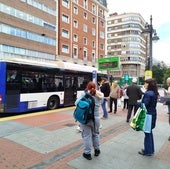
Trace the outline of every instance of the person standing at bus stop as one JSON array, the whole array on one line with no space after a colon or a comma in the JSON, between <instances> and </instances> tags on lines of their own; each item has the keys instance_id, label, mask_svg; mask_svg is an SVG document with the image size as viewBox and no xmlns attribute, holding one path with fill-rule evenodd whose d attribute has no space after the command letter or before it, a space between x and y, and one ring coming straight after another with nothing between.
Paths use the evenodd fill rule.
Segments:
<instances>
[{"instance_id":1,"label":"person standing at bus stop","mask_svg":"<svg viewBox=\"0 0 170 169\"><path fill-rule=\"evenodd\" d=\"M120 97L120 90L121 90L119 85L117 81L113 81L115 82L111 85L110 90L111 90L110 93L110 109L109 113L112 113L113 104L114 102L114 114L116 114L117 110L117 102Z\"/></svg>"},{"instance_id":2,"label":"person standing at bus stop","mask_svg":"<svg viewBox=\"0 0 170 169\"><path fill-rule=\"evenodd\" d=\"M168 90L165 90L164 88L164 94L165 96L169 95L170 97L170 77L168 77L166 81L168 88ZM169 102L170 101L163 103L166 104L168 109L168 114L170 114L170 104L168 104Z\"/></svg>"},{"instance_id":3,"label":"person standing at bus stop","mask_svg":"<svg viewBox=\"0 0 170 169\"><path fill-rule=\"evenodd\" d=\"M130 122L129 121L131 117L132 111L134 108L134 116L138 108L137 103L137 101L141 99L142 98L142 94L143 94L139 86L137 86L137 79L135 78L132 79L132 84L128 86L126 91L127 93L128 98L129 96L128 105L128 110L126 122Z\"/></svg>"},{"instance_id":4,"label":"person standing at bus stop","mask_svg":"<svg viewBox=\"0 0 170 169\"><path fill-rule=\"evenodd\" d=\"M168 88L168 90L164 90L164 93L166 97L169 93L170 96L170 77L168 77L166 81ZM169 123L170 125L170 100L168 100L166 101L162 104L167 105L168 109ZM170 142L170 135L168 139Z\"/></svg>"},{"instance_id":5,"label":"person standing at bus stop","mask_svg":"<svg viewBox=\"0 0 170 169\"><path fill-rule=\"evenodd\" d=\"M141 102L138 102L137 105L141 107L143 102L147 110L147 115L148 113L151 117L151 122L150 120L151 126L151 131L149 132L144 132L145 137L144 138L144 148L137 152L141 155L146 156L150 156L154 155L155 150L154 145L154 139L152 130L156 127L157 113L157 108L156 110L158 97L159 95L156 80L152 78L145 80L145 82L144 86L146 90L146 92L145 92Z\"/></svg>"},{"instance_id":6,"label":"person standing at bus stop","mask_svg":"<svg viewBox=\"0 0 170 169\"><path fill-rule=\"evenodd\" d=\"M108 118L108 114L106 106L106 103L108 99L110 92L110 87L109 82L107 78L103 78L101 83L100 90L104 95L104 98L101 105L102 107L103 112L103 116L102 119L107 119Z\"/></svg>"},{"instance_id":7,"label":"person standing at bus stop","mask_svg":"<svg viewBox=\"0 0 170 169\"><path fill-rule=\"evenodd\" d=\"M100 149L100 135L99 131L100 125L100 119L99 112L101 104L101 102L104 96L102 92L101 92L96 89L96 84L93 82L91 81L87 84L86 91L91 94L94 99L95 103L94 110L94 120L90 120L87 124L84 124L80 123L80 127L82 131L82 136L84 148L83 157L87 159L88 160L92 160L91 153L92 145L94 149L94 156L99 156L101 152ZM75 104L76 106L78 102L85 94L85 92L83 92L81 96L76 100Z\"/></svg>"}]
</instances>

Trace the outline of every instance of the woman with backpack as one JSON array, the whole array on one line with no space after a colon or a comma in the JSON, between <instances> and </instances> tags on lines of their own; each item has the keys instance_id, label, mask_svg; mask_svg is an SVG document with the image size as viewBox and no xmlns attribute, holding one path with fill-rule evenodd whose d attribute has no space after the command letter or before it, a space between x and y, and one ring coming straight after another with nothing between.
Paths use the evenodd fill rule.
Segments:
<instances>
[{"instance_id":1,"label":"woman with backpack","mask_svg":"<svg viewBox=\"0 0 170 169\"><path fill-rule=\"evenodd\" d=\"M79 101L82 97L86 95L86 92L91 95L94 99L94 118L90 120L85 124L84 123L80 123L80 125L82 132L81 131L84 146L84 150L83 157L87 159L88 160L92 160L91 151L93 145L94 151L94 156L99 156L100 152L100 143L99 139L100 135L99 134L100 122L100 118L99 113L101 102L104 96L102 95L104 94L97 90L96 89L96 85L94 82L90 81L87 85L87 86L85 90L80 97L76 100L75 105L77 105Z\"/></svg>"}]
</instances>

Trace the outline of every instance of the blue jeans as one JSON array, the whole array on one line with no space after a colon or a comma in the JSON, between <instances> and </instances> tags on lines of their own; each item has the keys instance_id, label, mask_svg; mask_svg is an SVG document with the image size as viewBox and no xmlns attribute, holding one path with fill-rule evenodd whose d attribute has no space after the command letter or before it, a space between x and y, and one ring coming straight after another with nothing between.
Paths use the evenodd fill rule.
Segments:
<instances>
[{"instance_id":1,"label":"blue jeans","mask_svg":"<svg viewBox=\"0 0 170 169\"><path fill-rule=\"evenodd\" d=\"M107 118L108 117L108 113L106 108L106 104L107 100L105 99L103 99L101 106L102 106L103 112L103 117Z\"/></svg>"},{"instance_id":2,"label":"blue jeans","mask_svg":"<svg viewBox=\"0 0 170 169\"><path fill-rule=\"evenodd\" d=\"M170 113L170 105L168 105L168 113Z\"/></svg>"},{"instance_id":3,"label":"blue jeans","mask_svg":"<svg viewBox=\"0 0 170 169\"><path fill-rule=\"evenodd\" d=\"M151 130L151 133L143 133L145 134L144 143L144 148L143 153L146 154L153 154L155 150L154 149L154 143L153 134Z\"/></svg>"}]
</instances>

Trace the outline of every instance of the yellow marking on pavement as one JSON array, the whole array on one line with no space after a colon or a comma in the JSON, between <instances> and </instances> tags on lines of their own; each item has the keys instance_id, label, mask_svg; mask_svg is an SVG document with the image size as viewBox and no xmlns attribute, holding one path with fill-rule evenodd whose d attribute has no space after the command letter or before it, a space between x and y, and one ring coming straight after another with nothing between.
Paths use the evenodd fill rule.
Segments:
<instances>
[{"instance_id":1,"label":"yellow marking on pavement","mask_svg":"<svg viewBox=\"0 0 170 169\"><path fill-rule=\"evenodd\" d=\"M24 114L20 115L7 117L3 118L0 118L0 123L2 121L6 121L18 119L29 117L32 117L42 115L54 113L60 112L68 110L71 110L75 108L75 106L71 107L70 107L58 109L45 111L41 112L33 113Z\"/></svg>"}]
</instances>

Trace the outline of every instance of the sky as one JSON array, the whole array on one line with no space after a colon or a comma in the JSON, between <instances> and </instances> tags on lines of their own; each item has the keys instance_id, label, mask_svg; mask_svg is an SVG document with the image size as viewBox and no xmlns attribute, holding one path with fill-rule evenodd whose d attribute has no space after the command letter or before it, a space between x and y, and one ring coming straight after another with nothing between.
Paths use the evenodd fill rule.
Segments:
<instances>
[{"instance_id":1,"label":"sky","mask_svg":"<svg viewBox=\"0 0 170 169\"><path fill-rule=\"evenodd\" d=\"M170 49L169 51L170 45L170 16L169 12L170 10L168 0L107 0L108 7L109 11L109 15L111 13L117 12L119 14L131 12L140 13L146 22L150 23L150 17L152 14L152 23L154 30L155 28L158 36L159 36L160 40L156 42L153 42L153 58L157 59L158 61L162 61L168 65L170 65Z\"/></svg>"}]
</instances>

